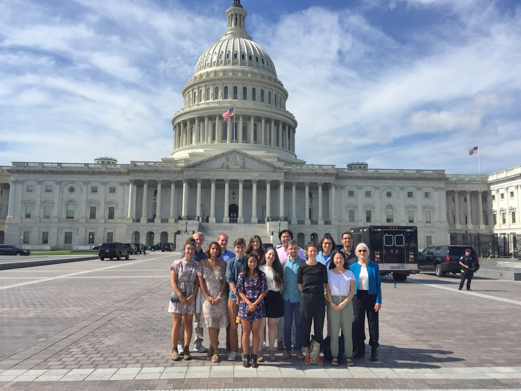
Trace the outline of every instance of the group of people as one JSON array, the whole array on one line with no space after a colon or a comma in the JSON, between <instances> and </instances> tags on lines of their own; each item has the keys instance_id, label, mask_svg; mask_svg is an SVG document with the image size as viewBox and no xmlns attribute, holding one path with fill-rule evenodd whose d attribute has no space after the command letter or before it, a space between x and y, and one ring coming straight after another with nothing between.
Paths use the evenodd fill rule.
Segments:
<instances>
[{"instance_id":1,"label":"group of people","mask_svg":"<svg viewBox=\"0 0 521 391\"><path fill-rule=\"evenodd\" d=\"M308 365L312 364L324 365L320 350L324 343L323 328L326 320L332 366L339 366L340 341L343 337L344 356L348 367L354 366L354 360L365 356L365 317L368 321L372 361L378 361L377 353L379 334L378 316L382 301L380 274L378 264L369 260L369 247L360 242L355 249L351 233L345 232L342 236L342 248L337 252L334 238L326 233L318 244L307 243L304 250L299 247L290 230L284 230L279 233L280 247L265 249L258 235L251 236L248 244L241 237L233 242L233 252L227 250L228 236L223 233L203 251L204 235L199 231L186 241L181 259L174 261L171 267L171 283L173 291L169 309L173 316L172 343L172 360L191 360L189 345L195 330L194 349L201 353L206 352L208 361L219 362L219 331L226 327L226 348L229 352L228 361L239 359L239 323L241 327L242 366L256 368L263 360L263 343L269 347L268 360L276 361L275 348L284 350L282 358L288 360L294 348L296 357ZM208 349L203 346L203 323L208 329L210 344Z\"/></svg>"}]
</instances>

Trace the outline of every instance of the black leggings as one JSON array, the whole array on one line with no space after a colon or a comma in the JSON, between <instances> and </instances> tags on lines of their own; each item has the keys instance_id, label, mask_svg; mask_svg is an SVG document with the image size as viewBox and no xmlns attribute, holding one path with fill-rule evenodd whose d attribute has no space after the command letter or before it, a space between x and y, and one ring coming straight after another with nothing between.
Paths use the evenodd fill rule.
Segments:
<instances>
[{"instance_id":1,"label":"black leggings","mask_svg":"<svg viewBox=\"0 0 521 391\"><path fill-rule=\"evenodd\" d=\"M302 320L302 325L303 347L309 347L311 343L310 338L312 321L314 324L314 340L322 345L323 339L323 332L325 313L325 298L323 293L302 293L300 305L300 309Z\"/></svg>"},{"instance_id":2,"label":"black leggings","mask_svg":"<svg viewBox=\"0 0 521 391\"><path fill-rule=\"evenodd\" d=\"M369 294L367 290L358 290L356 295L353 298L353 303L355 318L353 326L354 342L353 340L354 350L358 352L365 352L365 317L367 316L370 336L369 345L373 347L379 347L379 321L378 312L375 312L375 307L377 295Z\"/></svg>"}]
</instances>

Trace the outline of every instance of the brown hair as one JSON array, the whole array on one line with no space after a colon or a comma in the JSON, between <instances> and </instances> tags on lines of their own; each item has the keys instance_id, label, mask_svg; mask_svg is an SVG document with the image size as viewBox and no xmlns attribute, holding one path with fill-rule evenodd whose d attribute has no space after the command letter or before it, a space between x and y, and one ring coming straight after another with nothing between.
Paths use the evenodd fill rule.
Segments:
<instances>
[{"instance_id":1,"label":"brown hair","mask_svg":"<svg viewBox=\"0 0 521 391\"><path fill-rule=\"evenodd\" d=\"M288 243L288 249L289 247L289 246L293 245L297 245L298 247L298 242L294 240L290 240Z\"/></svg>"},{"instance_id":2,"label":"brown hair","mask_svg":"<svg viewBox=\"0 0 521 391\"><path fill-rule=\"evenodd\" d=\"M219 244L215 241L212 241L208 246L206 252L205 252L208 259L210 259L211 258L210 253L211 248L215 245L218 248L219 252L217 256L217 258L221 257L222 253L222 249Z\"/></svg>"},{"instance_id":3,"label":"brown hair","mask_svg":"<svg viewBox=\"0 0 521 391\"><path fill-rule=\"evenodd\" d=\"M261 238L257 235L253 235L250 239L245 251L246 254L256 254L260 260L260 264L263 264L265 252ZM260 246L258 250L253 249L253 242L255 239L259 240Z\"/></svg>"},{"instance_id":4,"label":"brown hair","mask_svg":"<svg viewBox=\"0 0 521 391\"><path fill-rule=\"evenodd\" d=\"M266 259L265 259L268 252L273 251L275 256L275 258L272 265L274 281L276 287L280 287L284 282L284 278L285 276L284 271L277 252L275 248L271 247L266 250L264 258L261 262L263 262L263 264L267 264Z\"/></svg>"},{"instance_id":5,"label":"brown hair","mask_svg":"<svg viewBox=\"0 0 521 391\"><path fill-rule=\"evenodd\" d=\"M308 249L311 247L315 247L317 249L317 253L319 250L318 245L313 242L308 242L305 247L305 251L307 256Z\"/></svg>"},{"instance_id":6,"label":"brown hair","mask_svg":"<svg viewBox=\"0 0 521 391\"><path fill-rule=\"evenodd\" d=\"M237 238L234 242L233 246L236 247L234 246L242 245L246 246L245 240L242 238Z\"/></svg>"}]
</instances>

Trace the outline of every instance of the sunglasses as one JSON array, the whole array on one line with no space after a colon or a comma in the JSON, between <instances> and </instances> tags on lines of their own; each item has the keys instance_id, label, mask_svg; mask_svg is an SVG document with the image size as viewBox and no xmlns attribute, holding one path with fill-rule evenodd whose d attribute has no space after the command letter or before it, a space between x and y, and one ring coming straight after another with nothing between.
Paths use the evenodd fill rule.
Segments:
<instances>
[{"instance_id":1,"label":"sunglasses","mask_svg":"<svg viewBox=\"0 0 521 391\"><path fill-rule=\"evenodd\" d=\"M358 252L363 253L367 252L367 250L358 250Z\"/></svg>"}]
</instances>

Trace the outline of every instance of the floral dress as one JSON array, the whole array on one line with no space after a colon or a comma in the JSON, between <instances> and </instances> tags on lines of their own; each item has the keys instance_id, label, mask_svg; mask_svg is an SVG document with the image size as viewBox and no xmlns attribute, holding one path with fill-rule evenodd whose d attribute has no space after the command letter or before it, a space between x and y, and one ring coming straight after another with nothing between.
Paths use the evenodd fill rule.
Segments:
<instances>
[{"instance_id":1,"label":"floral dress","mask_svg":"<svg viewBox=\"0 0 521 391\"><path fill-rule=\"evenodd\" d=\"M206 327L211 328L226 328L229 322L229 318L227 310L227 297L224 293L216 305L211 305L205 298L202 307ZM221 291L223 279L226 279L226 268L220 267L214 271L208 268L204 260L199 263L198 275L203 278L206 290L211 297L216 298Z\"/></svg>"},{"instance_id":2,"label":"floral dress","mask_svg":"<svg viewBox=\"0 0 521 391\"><path fill-rule=\"evenodd\" d=\"M170 268L177 274L177 283L180 290L186 290L186 297L189 297L194 292L195 286L195 282L197 278L198 262L194 261L189 262L182 260L175 260ZM196 300L194 299L191 304L172 303L170 300L169 308L169 312L185 314L194 314L196 311Z\"/></svg>"},{"instance_id":3,"label":"floral dress","mask_svg":"<svg viewBox=\"0 0 521 391\"><path fill-rule=\"evenodd\" d=\"M237 293L241 292L245 294L246 298L253 303L260 296L262 292L268 293L268 286L265 274L261 272L257 277L244 280L243 272L239 274L236 290ZM239 306L238 317L252 322L266 316L264 300L261 301L253 312L248 311L247 303L241 300Z\"/></svg>"}]
</instances>

